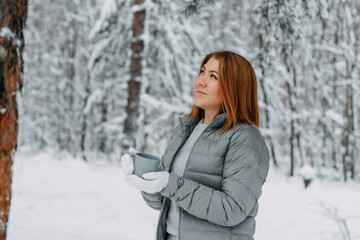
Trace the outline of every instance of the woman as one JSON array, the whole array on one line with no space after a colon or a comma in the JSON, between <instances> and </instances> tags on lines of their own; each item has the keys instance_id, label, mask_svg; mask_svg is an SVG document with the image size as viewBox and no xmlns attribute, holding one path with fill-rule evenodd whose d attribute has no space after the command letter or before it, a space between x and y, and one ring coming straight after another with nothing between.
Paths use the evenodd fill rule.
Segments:
<instances>
[{"instance_id":1,"label":"woman","mask_svg":"<svg viewBox=\"0 0 360 240\"><path fill-rule=\"evenodd\" d=\"M259 114L257 98L257 85L255 73L250 63L240 55L229 51L217 51L207 55L202 62L194 87L194 103L190 113L180 118L180 123L174 131L159 165L160 171L144 174L142 179L133 174L133 161L129 154L123 155L121 164L127 176L126 180L132 185L140 190L145 201L152 208L160 211L156 236L157 240L173 239L188 240L201 240L252 239L255 231L255 219L258 209L258 200L261 194L261 188L266 179L269 166L269 153L267 147L259 130Z\"/></svg>"}]
</instances>

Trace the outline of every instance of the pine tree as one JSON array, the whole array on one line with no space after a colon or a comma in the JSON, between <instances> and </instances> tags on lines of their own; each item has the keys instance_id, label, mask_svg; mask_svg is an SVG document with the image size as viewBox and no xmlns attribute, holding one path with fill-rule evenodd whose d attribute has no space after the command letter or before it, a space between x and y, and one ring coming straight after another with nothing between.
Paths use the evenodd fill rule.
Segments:
<instances>
[{"instance_id":1,"label":"pine tree","mask_svg":"<svg viewBox=\"0 0 360 240\"><path fill-rule=\"evenodd\" d=\"M144 42L141 35L144 33L145 17L145 4L143 0L135 0L134 2L133 31L133 42L131 48L132 54L131 58L130 79L128 82L128 96L127 105L126 109L127 115L124 125L124 131L125 135L124 142L124 148L127 148L131 146L135 146L135 137L137 130L137 120L139 112L140 90L141 89L142 63L144 46Z\"/></svg>"},{"instance_id":2,"label":"pine tree","mask_svg":"<svg viewBox=\"0 0 360 240\"><path fill-rule=\"evenodd\" d=\"M16 96L21 89L22 83L23 62L22 55L24 44L23 28L25 27L27 14L27 0L21 0L17 1L1 0L0 3L0 89L0 168L0 239L5 240L10 206L11 197L12 165L15 152L17 148L18 118L17 101Z\"/></svg>"}]
</instances>

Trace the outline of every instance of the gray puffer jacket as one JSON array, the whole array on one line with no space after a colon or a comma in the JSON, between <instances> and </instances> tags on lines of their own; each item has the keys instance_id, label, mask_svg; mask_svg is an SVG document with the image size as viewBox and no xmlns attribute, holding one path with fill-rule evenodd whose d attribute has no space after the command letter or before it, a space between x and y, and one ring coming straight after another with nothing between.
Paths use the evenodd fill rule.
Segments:
<instances>
[{"instance_id":1,"label":"gray puffer jacket","mask_svg":"<svg viewBox=\"0 0 360 240\"><path fill-rule=\"evenodd\" d=\"M161 192L151 194L141 191L142 195L147 204L152 208L160 211L156 236L156 240L167 240L166 225L167 215L171 199L180 207L179 240L246 240L252 240L255 230L255 217L258 211L258 200L262 192L262 188L267 176L269 165L269 152L262 136L255 126L247 124L237 124L235 129L222 134L216 132L224 125L226 118L226 114L222 113L213 120L200 136L194 145L188 159L183 177L175 174L170 171L174 157L191 133L198 121L192 121L186 115L180 119L180 123L175 130L162 157L159 168L164 171L171 172L168 184Z\"/></svg>"}]
</instances>

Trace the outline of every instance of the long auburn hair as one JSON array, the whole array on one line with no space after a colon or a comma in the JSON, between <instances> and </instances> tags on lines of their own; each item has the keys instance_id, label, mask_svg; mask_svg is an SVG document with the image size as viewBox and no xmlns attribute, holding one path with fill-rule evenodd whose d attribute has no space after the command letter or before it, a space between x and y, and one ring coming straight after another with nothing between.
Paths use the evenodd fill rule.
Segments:
<instances>
[{"instance_id":1,"label":"long auburn hair","mask_svg":"<svg viewBox=\"0 0 360 240\"><path fill-rule=\"evenodd\" d=\"M219 132L223 133L235 128L236 123L240 123L251 124L259 128L259 112L257 96L257 81L254 69L246 59L238 54L230 51L216 51L206 55L201 64L199 71L200 75L201 68L213 57L219 61L219 70L218 74L219 88L222 104L222 108L218 114L226 113L227 118L225 123ZM205 116L204 110L198 107L193 104L189 116L190 119L194 120L204 118Z\"/></svg>"}]
</instances>

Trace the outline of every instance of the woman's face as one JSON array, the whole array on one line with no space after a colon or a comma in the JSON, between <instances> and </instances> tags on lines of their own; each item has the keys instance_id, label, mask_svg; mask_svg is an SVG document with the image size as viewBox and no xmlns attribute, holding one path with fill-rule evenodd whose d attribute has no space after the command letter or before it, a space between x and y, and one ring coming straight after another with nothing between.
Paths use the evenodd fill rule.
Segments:
<instances>
[{"instance_id":1,"label":"woman's face","mask_svg":"<svg viewBox=\"0 0 360 240\"><path fill-rule=\"evenodd\" d=\"M201 68L200 73L196 79L194 88L195 92L194 103L197 107L201 108L210 113L218 113L222 107L220 94L219 87L218 73L219 69L219 61L213 57Z\"/></svg>"}]
</instances>

